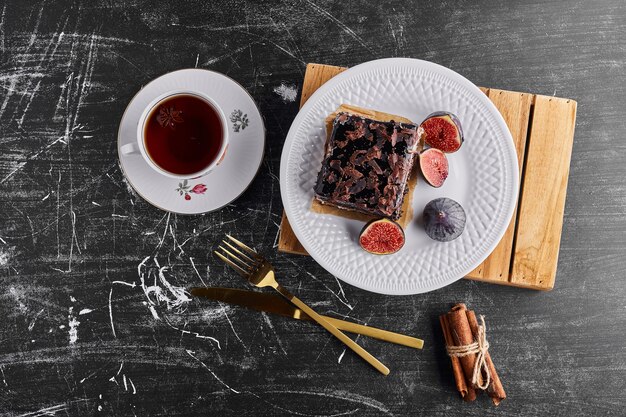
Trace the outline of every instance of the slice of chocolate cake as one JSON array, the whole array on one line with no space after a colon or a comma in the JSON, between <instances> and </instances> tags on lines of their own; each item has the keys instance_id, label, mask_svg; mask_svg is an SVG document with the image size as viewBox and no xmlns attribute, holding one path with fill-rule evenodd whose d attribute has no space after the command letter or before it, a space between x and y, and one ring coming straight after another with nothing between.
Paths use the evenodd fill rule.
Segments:
<instances>
[{"instance_id":1,"label":"slice of chocolate cake","mask_svg":"<svg viewBox=\"0 0 626 417\"><path fill-rule=\"evenodd\" d=\"M326 143L326 152L314 191L316 199L321 203L377 216L386 217L395 220L401 216L402 206L407 187L407 181L416 156L416 151L419 140L417 125L394 122L382 122L342 112L337 115L333 123L332 131Z\"/></svg>"}]
</instances>

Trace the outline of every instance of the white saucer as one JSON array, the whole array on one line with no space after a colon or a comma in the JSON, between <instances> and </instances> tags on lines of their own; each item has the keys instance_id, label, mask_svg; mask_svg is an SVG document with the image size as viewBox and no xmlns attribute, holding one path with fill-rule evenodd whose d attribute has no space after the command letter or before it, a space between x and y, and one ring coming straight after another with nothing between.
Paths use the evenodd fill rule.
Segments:
<instances>
[{"instance_id":1,"label":"white saucer","mask_svg":"<svg viewBox=\"0 0 626 417\"><path fill-rule=\"evenodd\" d=\"M154 206L167 211L183 214L197 214L216 210L230 203L243 193L255 177L263 158L265 139L265 130L262 117L253 99L242 86L227 76L212 71L200 69L183 69L166 74L152 81L141 89L130 102L121 120L118 135L118 155L124 175L139 195ZM227 118L230 137L228 150L222 163L205 176L185 182L164 176L152 169L140 154L123 155L119 150L122 146L137 140L137 126L142 113L150 102L160 95L173 90L198 91L211 97L224 112Z\"/></svg>"}]
</instances>

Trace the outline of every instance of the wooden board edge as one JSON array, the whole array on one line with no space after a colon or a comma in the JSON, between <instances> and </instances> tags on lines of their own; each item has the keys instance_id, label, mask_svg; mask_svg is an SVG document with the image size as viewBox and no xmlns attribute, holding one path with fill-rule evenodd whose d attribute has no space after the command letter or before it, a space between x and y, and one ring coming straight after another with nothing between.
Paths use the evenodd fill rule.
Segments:
<instances>
[{"instance_id":1,"label":"wooden board edge","mask_svg":"<svg viewBox=\"0 0 626 417\"><path fill-rule=\"evenodd\" d=\"M528 140L528 131L534 95L529 93L521 93L495 89L489 89L486 94L499 111L505 121L510 132L516 149L518 163L519 183L518 199L522 188L522 181L524 170L524 162L525 152ZM488 279L496 283L506 283L510 281L510 272L513 253L513 246L517 221L517 215L518 205L516 200L514 212L505 232L497 246L481 264L468 274L468 278L479 279Z\"/></svg>"},{"instance_id":2,"label":"wooden board edge","mask_svg":"<svg viewBox=\"0 0 626 417\"><path fill-rule=\"evenodd\" d=\"M278 243L277 249L281 252L298 255L308 255L308 253L301 244L295 235L290 225L286 214L283 209L280 227Z\"/></svg>"},{"instance_id":3,"label":"wooden board edge","mask_svg":"<svg viewBox=\"0 0 626 417\"><path fill-rule=\"evenodd\" d=\"M552 216L549 220L549 225L556 224L548 246L554 247L551 259L543 259L542 247L536 247L536 241L532 246L527 243L528 238L520 238L520 229L527 233L529 222L533 225L536 221L534 213L527 213L527 204L524 200L531 197L525 195L525 191L532 192L529 188L524 187L520 195L518 223L520 223L515 238L510 277L510 282L516 285L523 285L546 288L546 290L553 289L555 285L564 215L567 190L577 115L577 101L570 99L541 95L535 95L532 122L528 137L526 164L530 163L527 158L536 158L535 153L543 154L538 149L538 139L546 135L533 134L532 128L539 129L535 114L538 110L538 106L546 106L553 102L563 107L560 117L567 116L565 125L567 134L560 135L558 140L564 143L563 153L557 153L563 156L561 172L555 173L562 176L562 183L558 193L563 193L562 197L557 197L556 206L551 208ZM526 271L532 268L528 264L532 264L539 268L533 276ZM552 127L557 121L557 117L552 117L549 123L543 122ZM531 260L532 252L537 252L540 259ZM545 111L540 116L546 118ZM526 174L523 181L527 181Z\"/></svg>"},{"instance_id":4,"label":"wooden board edge","mask_svg":"<svg viewBox=\"0 0 626 417\"><path fill-rule=\"evenodd\" d=\"M490 278L475 277L468 275L463 278L465 279L473 281L499 285L510 287L521 288L525 289L543 291L545 292L553 290L553 286L541 286L530 284L500 280L496 281Z\"/></svg>"}]
</instances>

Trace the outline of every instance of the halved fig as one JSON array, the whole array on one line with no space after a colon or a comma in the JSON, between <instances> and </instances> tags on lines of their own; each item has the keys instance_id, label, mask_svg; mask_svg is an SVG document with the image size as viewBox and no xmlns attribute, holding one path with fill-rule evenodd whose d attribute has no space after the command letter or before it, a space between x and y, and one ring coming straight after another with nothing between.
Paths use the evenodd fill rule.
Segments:
<instances>
[{"instance_id":1,"label":"halved fig","mask_svg":"<svg viewBox=\"0 0 626 417\"><path fill-rule=\"evenodd\" d=\"M434 148L429 148L421 152L419 160L421 171L426 181L432 186L438 188L442 186L448 175L448 162L446 156L441 150Z\"/></svg>"},{"instance_id":2,"label":"halved fig","mask_svg":"<svg viewBox=\"0 0 626 417\"><path fill-rule=\"evenodd\" d=\"M460 236L464 229L466 221L466 215L464 210L460 204L453 200L448 198L438 198L429 202L425 207L423 214L423 218L425 230L429 237L438 241L445 242L453 240Z\"/></svg>"},{"instance_id":3,"label":"halved fig","mask_svg":"<svg viewBox=\"0 0 626 417\"><path fill-rule=\"evenodd\" d=\"M372 220L365 225L360 234L359 239L360 246L369 253L380 255L385 255L394 253L400 250L403 246L405 242L405 236L402 228L397 222L384 218L382 219Z\"/></svg>"},{"instance_id":4,"label":"halved fig","mask_svg":"<svg viewBox=\"0 0 626 417\"><path fill-rule=\"evenodd\" d=\"M423 131L424 142L431 147L438 149L446 153L452 153L457 151L461 146L464 140L461 125L459 120L454 114L447 112L436 112L429 115L420 125Z\"/></svg>"}]
</instances>

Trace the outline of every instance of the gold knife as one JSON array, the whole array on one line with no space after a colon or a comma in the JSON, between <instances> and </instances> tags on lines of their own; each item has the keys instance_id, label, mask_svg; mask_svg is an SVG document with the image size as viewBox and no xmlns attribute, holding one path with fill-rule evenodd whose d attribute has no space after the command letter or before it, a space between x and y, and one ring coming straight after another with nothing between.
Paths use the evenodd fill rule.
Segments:
<instances>
[{"instance_id":1,"label":"gold knife","mask_svg":"<svg viewBox=\"0 0 626 417\"><path fill-rule=\"evenodd\" d=\"M311 318L299 309L278 295L231 288L204 288L199 287L188 290L192 295L242 306L259 311L271 313L302 320L311 320ZM408 336L376 328L326 316L321 316L326 320L341 330L366 336L389 342L419 349L423 348L423 340Z\"/></svg>"}]
</instances>

